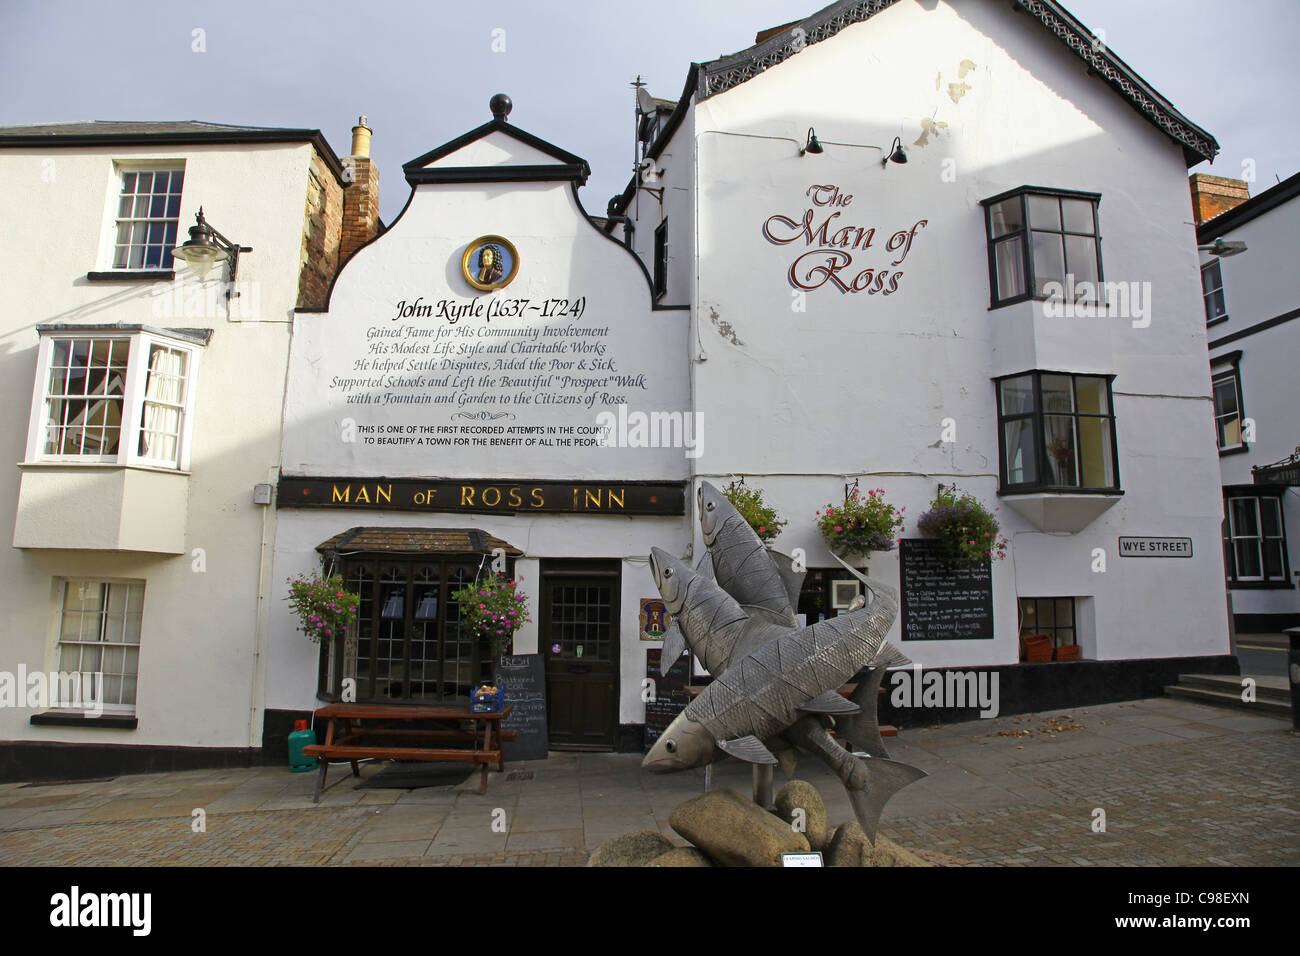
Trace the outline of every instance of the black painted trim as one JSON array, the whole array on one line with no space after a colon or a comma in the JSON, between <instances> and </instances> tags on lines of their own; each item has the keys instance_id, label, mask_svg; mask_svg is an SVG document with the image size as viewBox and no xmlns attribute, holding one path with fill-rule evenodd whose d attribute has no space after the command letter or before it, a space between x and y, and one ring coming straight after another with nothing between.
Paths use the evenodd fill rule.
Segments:
<instances>
[{"instance_id":1,"label":"black painted trim","mask_svg":"<svg viewBox=\"0 0 1300 956\"><path fill-rule=\"evenodd\" d=\"M0 782L66 780L80 780L125 774L173 772L186 770L254 767L260 764L260 752L254 748L211 748L69 743L28 740L0 742Z\"/></svg>"},{"instance_id":2,"label":"black painted trim","mask_svg":"<svg viewBox=\"0 0 1300 956\"><path fill-rule=\"evenodd\" d=\"M591 170L584 164L516 165L466 167L442 167L430 169L417 169L406 172L407 181L414 186L427 184L554 181L575 180L579 185L584 184Z\"/></svg>"},{"instance_id":3,"label":"black painted trim","mask_svg":"<svg viewBox=\"0 0 1300 956\"><path fill-rule=\"evenodd\" d=\"M1261 322L1208 343L1208 348L1211 350L1288 322L1300 316L1300 307ZM1211 357L1212 362L1219 357Z\"/></svg>"},{"instance_id":4,"label":"black painted trim","mask_svg":"<svg viewBox=\"0 0 1300 956\"><path fill-rule=\"evenodd\" d=\"M583 216L594 229L606 240L613 243L630 256L640 269L647 284L648 293L651 300L651 311L689 311L691 305L665 305L656 300L653 279L641 258L635 252L622 242L600 228L586 211L578 194L577 185L575 182L571 187L574 200Z\"/></svg>"},{"instance_id":5,"label":"black painted trim","mask_svg":"<svg viewBox=\"0 0 1300 956\"><path fill-rule=\"evenodd\" d=\"M34 726L55 726L78 727L89 729L114 729L135 730L138 726L137 716L117 715L106 715L96 718L78 714L56 713L33 714L28 723Z\"/></svg>"},{"instance_id":6,"label":"black painted trim","mask_svg":"<svg viewBox=\"0 0 1300 956\"><path fill-rule=\"evenodd\" d=\"M922 669L923 674L956 671L964 673L998 673L998 717L1158 697L1162 696L1164 687L1178 683L1179 675L1187 673L1240 674L1238 659L1230 655L1207 656L1107 661L1068 661L981 667ZM895 707L891 702L894 689L892 674L910 670L902 667L885 676L882 686L886 692L879 700L879 722L900 727L920 727L938 723L953 723L979 719L979 708Z\"/></svg>"},{"instance_id":7,"label":"black painted trim","mask_svg":"<svg viewBox=\"0 0 1300 956\"><path fill-rule=\"evenodd\" d=\"M584 159L509 123L506 119L494 119L459 136L402 165L409 181L412 172L420 170L432 163L453 153L467 145L493 133L499 132L558 159L562 164L582 166L589 175L590 167Z\"/></svg>"},{"instance_id":8,"label":"black painted trim","mask_svg":"<svg viewBox=\"0 0 1300 956\"><path fill-rule=\"evenodd\" d=\"M1290 627L1300 626L1300 611L1291 613L1234 614L1234 623L1238 639L1248 634L1264 634L1279 633Z\"/></svg>"},{"instance_id":9,"label":"black painted trim","mask_svg":"<svg viewBox=\"0 0 1300 956\"><path fill-rule=\"evenodd\" d=\"M94 282L117 281L152 281L173 280L176 274L174 270L139 270L133 271L120 270L116 271L94 271L86 273L85 279Z\"/></svg>"},{"instance_id":10,"label":"black painted trim","mask_svg":"<svg viewBox=\"0 0 1300 956\"><path fill-rule=\"evenodd\" d=\"M206 145L307 142L314 146L334 173L339 184L343 185L343 168L340 159L319 129L285 129L234 131L222 131L105 133L0 135L0 147L46 149L73 146L133 146Z\"/></svg>"}]
</instances>

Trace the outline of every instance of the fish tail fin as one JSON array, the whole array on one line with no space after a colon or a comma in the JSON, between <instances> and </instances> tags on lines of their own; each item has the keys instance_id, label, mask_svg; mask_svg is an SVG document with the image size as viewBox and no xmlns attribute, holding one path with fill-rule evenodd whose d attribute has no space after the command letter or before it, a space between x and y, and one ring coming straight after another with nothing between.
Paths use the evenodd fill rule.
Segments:
<instances>
[{"instance_id":1,"label":"fish tail fin","mask_svg":"<svg viewBox=\"0 0 1300 956\"><path fill-rule=\"evenodd\" d=\"M669 625L663 636L663 642L660 660L660 675L667 675L669 671L686 650L686 641L683 633L674 619Z\"/></svg>"},{"instance_id":2,"label":"fish tail fin","mask_svg":"<svg viewBox=\"0 0 1300 956\"><path fill-rule=\"evenodd\" d=\"M865 783L861 788L855 788L849 783L844 784L858 821L871 843L875 845L879 819L888 800L897 792L909 784L926 776L925 772L909 764L882 758L858 758L866 770Z\"/></svg>"},{"instance_id":3,"label":"fish tail fin","mask_svg":"<svg viewBox=\"0 0 1300 956\"><path fill-rule=\"evenodd\" d=\"M912 662L910 658L894 645L887 641L881 646L872 662L872 666L887 669L910 665Z\"/></svg>"},{"instance_id":4,"label":"fish tail fin","mask_svg":"<svg viewBox=\"0 0 1300 956\"><path fill-rule=\"evenodd\" d=\"M878 696L885 671L884 667L873 665L865 679L859 682L849 700L860 708L856 714L836 715L835 720L836 731L851 752L864 753L874 758L886 758L890 756L880 735L878 719Z\"/></svg>"}]
</instances>

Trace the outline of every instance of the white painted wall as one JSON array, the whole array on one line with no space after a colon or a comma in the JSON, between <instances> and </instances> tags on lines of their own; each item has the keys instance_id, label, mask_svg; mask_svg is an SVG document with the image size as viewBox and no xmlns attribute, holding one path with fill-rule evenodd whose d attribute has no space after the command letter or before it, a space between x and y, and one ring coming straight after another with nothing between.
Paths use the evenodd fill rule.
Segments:
<instances>
[{"instance_id":1,"label":"white painted wall","mask_svg":"<svg viewBox=\"0 0 1300 956\"><path fill-rule=\"evenodd\" d=\"M1293 453L1300 441L1294 418L1300 403L1300 386L1296 379L1296 357L1300 350L1300 319L1293 320L1211 349L1211 358L1238 350L1242 352L1239 366L1244 416L1254 420L1256 438L1246 453L1224 455L1220 460L1223 485L1251 485L1251 467L1278 461ZM1223 234L1222 238L1247 243L1247 252L1219 260L1229 318L1207 330L1212 342L1300 307L1300 279L1294 266L1300 251L1300 201L1293 199ZM1293 589L1233 589L1233 607L1236 614L1300 614L1300 593ZM1293 586L1300 566L1300 490L1291 487L1283 497L1283 514Z\"/></svg>"},{"instance_id":2,"label":"white painted wall","mask_svg":"<svg viewBox=\"0 0 1300 956\"><path fill-rule=\"evenodd\" d=\"M695 474L719 481L738 473L764 489L790 523L775 547L805 547L813 567L831 563L813 523L815 510L842 498L846 476L862 476L862 488L884 487L890 500L908 508L907 536L940 482L956 482L997 508L998 443L993 375L1034 369L1113 373L1123 499L1078 535L1043 535L1004 505L998 513L1013 552L994 568L996 639L990 642L906 643L905 651L926 666L1002 664L1017 661L1016 596L1084 596L1096 629L1083 637L1085 656L1112 659L1227 653L1217 460L1212 436L1204 326L1181 148L1140 116L1034 21L990 3L902 3L815 45L738 87L694 105L698 215L693 390L710 438ZM1149 296L1149 326L1134 327L1132 317L1046 318L1031 303L990 311L983 199L1023 185L1099 192L1104 279L1137 283ZM876 246L854 254L854 267L895 268L882 245L891 234L926 220L901 266L904 276L895 295L842 294L827 287L807 294L806 311L796 311L786 269L804 247L772 245L760 230L771 214L801 219L813 184L836 184L854 197L837 222L877 228ZM1159 560L1117 557L1118 535L1191 536L1195 558ZM888 144L900 135L911 161L882 169L879 151L831 144ZM827 146L821 155L797 155L810 125ZM873 559L872 571L896 579L896 554ZM955 419L958 441L940 442L942 419ZM1096 547L1108 557L1105 574L1091 571ZM923 117L942 125L920 145ZM949 84L967 86L955 102ZM638 243L653 230L638 226Z\"/></svg>"},{"instance_id":3,"label":"white painted wall","mask_svg":"<svg viewBox=\"0 0 1300 956\"><path fill-rule=\"evenodd\" d=\"M42 322L119 323L212 328L212 341L202 352L195 412L183 554L173 557L142 553L0 548L0 576L10 597L0 615L0 671L55 667L60 581L64 577L145 581L136 731L29 726L30 710L0 708L0 739L112 744L238 747L261 744L261 702L254 699L260 554L262 539L273 540L275 514L252 503L253 485L270 480L279 459L279 437L289 325L295 303L311 147L307 144L267 145L0 150L0 220L18 226L0 231L0 256L8 266L0 291L0 401L12 411L0 428L0 448L11 464L0 470L0 502L7 502L0 539L13 540L20 463L24 459L38 342L34 327ZM156 290L150 283L88 283L84 274L110 266L115 198L120 188L113 162L184 161L186 173L180 213L182 240L200 204L216 229L255 250L240 257L241 296L228 316L224 298L191 295L196 281L185 273ZM202 548L206 572L196 573L194 550ZM83 507L78 497L70 494L62 509Z\"/></svg>"}]
</instances>

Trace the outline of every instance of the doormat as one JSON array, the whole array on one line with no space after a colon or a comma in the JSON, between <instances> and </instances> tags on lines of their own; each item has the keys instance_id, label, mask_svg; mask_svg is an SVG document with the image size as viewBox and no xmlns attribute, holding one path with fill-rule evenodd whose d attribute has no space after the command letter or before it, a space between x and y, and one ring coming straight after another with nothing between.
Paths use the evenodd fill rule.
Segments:
<instances>
[{"instance_id":1,"label":"doormat","mask_svg":"<svg viewBox=\"0 0 1300 956\"><path fill-rule=\"evenodd\" d=\"M433 787L453 787L464 783L476 769L475 765L462 762L394 762L383 768L380 772L359 785L357 789L415 789Z\"/></svg>"}]
</instances>

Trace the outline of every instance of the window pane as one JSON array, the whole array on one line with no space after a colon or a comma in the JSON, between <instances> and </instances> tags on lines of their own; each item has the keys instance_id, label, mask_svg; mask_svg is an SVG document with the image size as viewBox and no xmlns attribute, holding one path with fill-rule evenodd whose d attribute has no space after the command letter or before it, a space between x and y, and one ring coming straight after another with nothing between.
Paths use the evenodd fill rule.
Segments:
<instances>
[{"instance_id":1,"label":"window pane","mask_svg":"<svg viewBox=\"0 0 1300 956\"><path fill-rule=\"evenodd\" d=\"M1065 375L1044 374L1042 378L1043 411L1063 413L1075 411L1073 396L1073 385L1070 377Z\"/></svg>"},{"instance_id":2,"label":"window pane","mask_svg":"<svg viewBox=\"0 0 1300 956\"><path fill-rule=\"evenodd\" d=\"M1207 294L1222 288L1222 284L1220 263L1216 260L1202 267L1201 274L1203 288L1203 292Z\"/></svg>"},{"instance_id":3,"label":"window pane","mask_svg":"<svg viewBox=\"0 0 1300 956\"><path fill-rule=\"evenodd\" d=\"M997 288L995 298L999 301L1016 297L1025 294L1027 290L1024 262L1024 241L1022 236L1017 236L1011 239L1001 241L994 246Z\"/></svg>"},{"instance_id":4,"label":"window pane","mask_svg":"<svg viewBox=\"0 0 1300 956\"><path fill-rule=\"evenodd\" d=\"M1066 264L1069 274L1073 275L1076 285L1074 301L1083 301L1096 302L1099 297L1096 287L1099 277L1097 265L1097 252L1096 241L1092 237L1072 236L1065 236ZM1081 288L1077 287L1083 283L1089 284Z\"/></svg>"},{"instance_id":5,"label":"window pane","mask_svg":"<svg viewBox=\"0 0 1300 956\"><path fill-rule=\"evenodd\" d=\"M1284 569L1281 542L1277 540L1269 540L1262 543L1264 575L1269 579L1279 579L1283 577Z\"/></svg>"},{"instance_id":6,"label":"window pane","mask_svg":"<svg viewBox=\"0 0 1300 956\"><path fill-rule=\"evenodd\" d=\"M1078 411L1082 413L1108 415L1110 412L1107 397L1106 379L1097 377L1080 377L1075 378L1078 407Z\"/></svg>"},{"instance_id":7,"label":"window pane","mask_svg":"<svg viewBox=\"0 0 1300 956\"><path fill-rule=\"evenodd\" d=\"M1062 627L1071 625L1074 619L1073 612L1073 598L1058 598L1055 603L1056 605L1056 617L1057 625Z\"/></svg>"},{"instance_id":8,"label":"window pane","mask_svg":"<svg viewBox=\"0 0 1300 956\"><path fill-rule=\"evenodd\" d=\"M993 239L1011 233L1023 231L1024 226L1021 196L1015 196L993 206L989 210L990 222Z\"/></svg>"},{"instance_id":9,"label":"window pane","mask_svg":"<svg viewBox=\"0 0 1300 956\"><path fill-rule=\"evenodd\" d=\"M1034 410L1033 385L1033 376L1026 375L1004 380L1000 383L1001 389L1002 415L1006 417L1030 413Z\"/></svg>"},{"instance_id":10,"label":"window pane","mask_svg":"<svg viewBox=\"0 0 1300 956\"><path fill-rule=\"evenodd\" d=\"M1262 533L1267 537L1280 537L1282 533L1279 500L1271 498L1259 498Z\"/></svg>"},{"instance_id":11,"label":"window pane","mask_svg":"<svg viewBox=\"0 0 1300 956\"><path fill-rule=\"evenodd\" d=\"M1062 236L1054 233L1032 232L1032 240L1035 286L1035 294L1042 295L1047 294L1048 283L1058 283L1062 289L1065 285L1065 265Z\"/></svg>"},{"instance_id":12,"label":"window pane","mask_svg":"<svg viewBox=\"0 0 1300 956\"><path fill-rule=\"evenodd\" d=\"M1254 539L1238 540L1235 546L1235 552L1239 578L1261 578L1261 563L1260 559L1258 541Z\"/></svg>"},{"instance_id":13,"label":"window pane","mask_svg":"<svg viewBox=\"0 0 1300 956\"><path fill-rule=\"evenodd\" d=\"M1110 418L1098 418L1080 417L1078 421L1080 452L1081 485L1085 487L1096 488L1109 488L1115 486L1112 455L1111 422Z\"/></svg>"},{"instance_id":14,"label":"window pane","mask_svg":"<svg viewBox=\"0 0 1300 956\"><path fill-rule=\"evenodd\" d=\"M1226 305L1224 295L1221 289L1207 295L1205 298L1207 321L1211 321L1226 315Z\"/></svg>"},{"instance_id":15,"label":"window pane","mask_svg":"<svg viewBox=\"0 0 1300 956\"><path fill-rule=\"evenodd\" d=\"M1012 485L1036 483L1038 479L1037 466L1037 452L1032 419L1025 419L1020 421L1005 423L1003 433L1007 482Z\"/></svg>"},{"instance_id":16,"label":"window pane","mask_svg":"<svg viewBox=\"0 0 1300 956\"><path fill-rule=\"evenodd\" d=\"M1076 466L1077 455L1074 431L1074 418L1070 416L1047 415L1043 418L1048 467L1051 473L1050 484L1072 486L1078 485Z\"/></svg>"},{"instance_id":17,"label":"window pane","mask_svg":"<svg viewBox=\"0 0 1300 956\"><path fill-rule=\"evenodd\" d=\"M1258 537L1259 533L1256 514L1255 499L1245 498L1230 499L1230 511L1232 522L1232 533L1234 538L1249 537Z\"/></svg>"},{"instance_id":18,"label":"window pane","mask_svg":"<svg viewBox=\"0 0 1300 956\"><path fill-rule=\"evenodd\" d=\"M1048 229L1060 231L1061 227L1060 208L1058 199L1053 197L1029 195L1028 199L1030 226L1036 229Z\"/></svg>"},{"instance_id":19,"label":"window pane","mask_svg":"<svg viewBox=\"0 0 1300 956\"><path fill-rule=\"evenodd\" d=\"M1041 629L1054 627L1056 624L1056 619L1054 611L1054 601L1050 600L1036 600L1035 605L1038 627Z\"/></svg>"},{"instance_id":20,"label":"window pane","mask_svg":"<svg viewBox=\"0 0 1300 956\"><path fill-rule=\"evenodd\" d=\"M1062 199L1061 204L1064 220L1064 229L1069 232L1095 234L1093 210L1092 201L1071 199Z\"/></svg>"}]
</instances>

